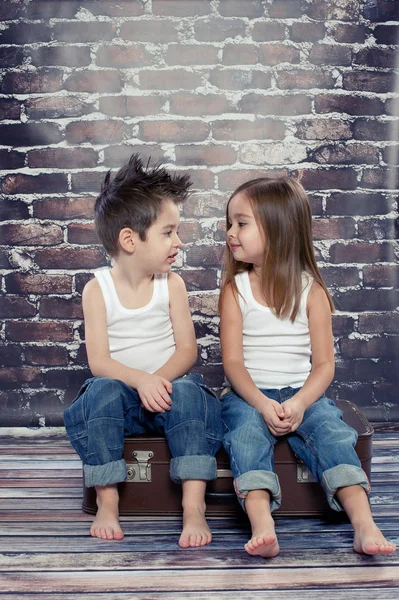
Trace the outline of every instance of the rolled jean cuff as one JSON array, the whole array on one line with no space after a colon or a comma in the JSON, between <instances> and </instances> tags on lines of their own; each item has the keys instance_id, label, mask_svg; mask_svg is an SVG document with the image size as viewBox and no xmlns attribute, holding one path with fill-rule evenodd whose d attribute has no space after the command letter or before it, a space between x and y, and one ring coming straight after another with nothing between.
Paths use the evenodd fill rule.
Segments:
<instances>
[{"instance_id":1,"label":"rolled jean cuff","mask_svg":"<svg viewBox=\"0 0 399 600\"><path fill-rule=\"evenodd\" d=\"M186 455L172 458L170 464L170 478L176 483L180 483L184 480L205 480L207 481L216 479L217 475L217 466L215 457L207 455Z\"/></svg>"},{"instance_id":2,"label":"rolled jean cuff","mask_svg":"<svg viewBox=\"0 0 399 600\"><path fill-rule=\"evenodd\" d=\"M321 483L326 495L330 507L336 511L344 511L343 507L336 497L336 491L340 488L356 485L359 485L364 488L367 494L370 492L370 484L367 476L363 469L354 465L346 464L342 464L324 471Z\"/></svg>"},{"instance_id":3,"label":"rolled jean cuff","mask_svg":"<svg viewBox=\"0 0 399 600\"><path fill-rule=\"evenodd\" d=\"M84 475L85 487L102 486L111 485L125 481L126 477L126 461L122 459L117 461L113 461L102 465L93 465L83 464Z\"/></svg>"},{"instance_id":4,"label":"rolled jean cuff","mask_svg":"<svg viewBox=\"0 0 399 600\"><path fill-rule=\"evenodd\" d=\"M259 470L253 470L245 473L234 480L234 487L239 501L243 509L245 510L245 499L249 491L264 489L270 493L270 508L271 512L277 510L281 504L281 490L278 478L274 472Z\"/></svg>"}]
</instances>

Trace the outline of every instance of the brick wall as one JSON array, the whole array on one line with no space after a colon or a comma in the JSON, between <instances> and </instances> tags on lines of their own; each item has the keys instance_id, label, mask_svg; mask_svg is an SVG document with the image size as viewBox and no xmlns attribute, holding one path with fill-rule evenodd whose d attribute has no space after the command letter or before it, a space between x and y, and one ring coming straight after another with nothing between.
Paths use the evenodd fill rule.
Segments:
<instances>
[{"instance_id":1,"label":"brick wall","mask_svg":"<svg viewBox=\"0 0 399 600\"><path fill-rule=\"evenodd\" d=\"M399 4L393 0L79 0L3 0L0 6L0 63L4 68L0 85L0 147L1 181L0 267L2 324L0 413L3 425L60 425L63 411L88 373L85 351L80 295L93 270L108 262L92 229L93 202L106 169L120 166L134 150L191 175L198 191L185 206L181 231L186 246L177 268L186 281L201 351L197 367L211 384L218 387L222 380L216 311L218 278L224 242L224 207L229 193L242 181L259 175L304 172L303 181L312 199L317 257L338 309L334 319L338 370L330 394L357 401L372 420L398 420L398 267L396 259L397 220L399 83L394 81L398 38Z\"/></svg>"}]
</instances>

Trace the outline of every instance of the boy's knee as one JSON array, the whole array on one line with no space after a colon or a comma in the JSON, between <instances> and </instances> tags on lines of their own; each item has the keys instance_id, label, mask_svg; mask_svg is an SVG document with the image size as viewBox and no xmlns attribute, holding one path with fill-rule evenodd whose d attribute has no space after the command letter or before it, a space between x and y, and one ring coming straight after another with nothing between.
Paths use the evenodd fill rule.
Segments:
<instances>
[{"instance_id":1,"label":"boy's knee","mask_svg":"<svg viewBox=\"0 0 399 600\"><path fill-rule=\"evenodd\" d=\"M126 387L124 383L115 379L103 377L99 377L94 379L85 394L85 401L87 414L88 418L97 418L100 416L112 416L115 412L119 413L122 402L123 395L126 393Z\"/></svg>"}]
</instances>

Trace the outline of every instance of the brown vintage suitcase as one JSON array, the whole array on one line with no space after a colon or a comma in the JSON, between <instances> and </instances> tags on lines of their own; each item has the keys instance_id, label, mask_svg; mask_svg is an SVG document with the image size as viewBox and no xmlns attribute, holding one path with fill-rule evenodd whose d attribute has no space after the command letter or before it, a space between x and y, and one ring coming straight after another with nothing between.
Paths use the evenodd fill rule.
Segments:
<instances>
[{"instance_id":1,"label":"brown vintage suitcase","mask_svg":"<svg viewBox=\"0 0 399 600\"><path fill-rule=\"evenodd\" d=\"M120 515L169 516L181 514L181 486L171 482L169 475L169 464L171 456L165 438L140 436L125 439L124 458L127 464L127 480L119 485L120 503ZM317 516L324 515L332 517L336 515L329 507L321 487L312 477L305 465L296 458L286 441L282 439L277 444L275 450L275 470L279 478L282 491L282 505L275 514L283 516ZM208 516L228 516L244 514L238 503L234 491L228 456L223 449L217 453L218 479L208 483L206 498ZM356 450L364 469L370 480L373 428L355 404L342 400L335 402L343 412L345 422L358 431ZM84 488L83 511L93 514L96 512L96 497L95 488Z\"/></svg>"}]
</instances>

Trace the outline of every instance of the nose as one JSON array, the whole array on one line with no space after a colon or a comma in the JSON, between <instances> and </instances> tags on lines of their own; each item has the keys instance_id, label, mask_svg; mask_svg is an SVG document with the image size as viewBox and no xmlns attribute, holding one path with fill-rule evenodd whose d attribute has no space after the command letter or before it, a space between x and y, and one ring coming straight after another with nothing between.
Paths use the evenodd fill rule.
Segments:
<instances>
[{"instance_id":1,"label":"nose","mask_svg":"<svg viewBox=\"0 0 399 600\"><path fill-rule=\"evenodd\" d=\"M172 244L178 248L180 248L183 244L179 237L177 233L175 233L175 237L174 244Z\"/></svg>"}]
</instances>

